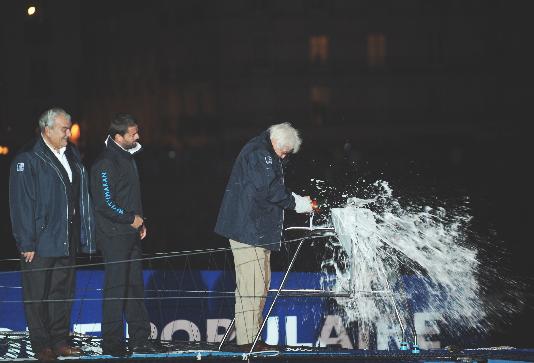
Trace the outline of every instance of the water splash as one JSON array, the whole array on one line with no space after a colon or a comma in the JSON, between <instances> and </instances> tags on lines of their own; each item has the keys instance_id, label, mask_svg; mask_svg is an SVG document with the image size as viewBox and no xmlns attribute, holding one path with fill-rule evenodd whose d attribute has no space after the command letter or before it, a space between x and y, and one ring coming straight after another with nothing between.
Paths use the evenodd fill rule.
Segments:
<instances>
[{"instance_id":1,"label":"water splash","mask_svg":"<svg viewBox=\"0 0 534 363\"><path fill-rule=\"evenodd\" d=\"M340 206L330 210L330 218L338 237L330 242L335 256L323 262L324 279L323 284L338 292L350 292L351 298L341 298L337 300L348 321L357 323L360 331L372 331L378 325L398 326L396 341L414 341L413 309L429 313L438 318L449 332L459 334L469 330L486 333L491 324L487 314L502 316L514 308L510 306L504 307L488 302L484 295L490 289L486 284L499 273L491 268L481 268L480 250L469 228L472 217L469 213L467 198L462 205L451 208L401 204L400 200L393 196L393 192L387 182L380 181L373 184L373 191L366 200L343 194L345 202ZM321 181L315 181L322 191L328 190ZM418 302L419 306L415 307L412 302Z\"/></svg>"}]
</instances>

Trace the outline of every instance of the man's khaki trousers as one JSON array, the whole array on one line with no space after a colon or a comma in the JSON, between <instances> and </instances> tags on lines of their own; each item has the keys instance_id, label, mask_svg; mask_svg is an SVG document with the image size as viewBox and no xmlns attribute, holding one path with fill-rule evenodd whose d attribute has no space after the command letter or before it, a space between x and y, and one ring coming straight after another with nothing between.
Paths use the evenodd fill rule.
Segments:
<instances>
[{"instance_id":1,"label":"man's khaki trousers","mask_svg":"<svg viewBox=\"0 0 534 363\"><path fill-rule=\"evenodd\" d=\"M270 250L238 242L230 239L230 244L234 258L235 269L236 273L235 312L235 324L237 345L252 343L260 328L262 321L262 314L266 299L270 283L271 274L270 265Z\"/></svg>"}]
</instances>

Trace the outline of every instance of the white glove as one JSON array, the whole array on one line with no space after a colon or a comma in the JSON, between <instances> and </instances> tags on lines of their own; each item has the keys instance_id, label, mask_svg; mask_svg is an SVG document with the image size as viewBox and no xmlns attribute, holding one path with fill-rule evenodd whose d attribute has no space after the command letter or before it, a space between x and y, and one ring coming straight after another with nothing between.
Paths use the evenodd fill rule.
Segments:
<instances>
[{"instance_id":1,"label":"white glove","mask_svg":"<svg viewBox=\"0 0 534 363\"><path fill-rule=\"evenodd\" d=\"M311 198L308 196L304 197L294 193L292 193L292 194L295 199L295 203L296 203L295 207L295 211L298 213L310 213L313 211Z\"/></svg>"}]
</instances>

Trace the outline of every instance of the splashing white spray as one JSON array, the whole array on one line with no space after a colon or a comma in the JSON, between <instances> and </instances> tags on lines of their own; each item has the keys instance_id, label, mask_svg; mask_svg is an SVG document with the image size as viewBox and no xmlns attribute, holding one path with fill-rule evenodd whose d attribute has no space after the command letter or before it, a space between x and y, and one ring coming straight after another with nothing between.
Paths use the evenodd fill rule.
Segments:
<instances>
[{"instance_id":1,"label":"splashing white spray","mask_svg":"<svg viewBox=\"0 0 534 363\"><path fill-rule=\"evenodd\" d=\"M338 239L332 242L343 248L342 257L333 258L323 262L323 271L336 271L333 280L328 273L323 282L338 292L350 292L351 298L340 298L337 302L344 309L347 320L357 322L360 331L368 331L381 322L405 328L404 337L399 329L397 340L413 340L413 316L409 302L419 300L423 293L426 301L424 310L440 317L443 322L481 330L485 329L483 323L486 313L480 298L480 286L476 276L480 266L475 248L467 243L465 232L471 218L466 210L447 211L443 208L417 207L402 207L399 201L392 194L392 190L386 182L381 181L374 184L378 191L371 199L348 198L344 207L331 209L331 217ZM415 276L418 283L417 291L405 287L403 275Z\"/></svg>"}]
</instances>

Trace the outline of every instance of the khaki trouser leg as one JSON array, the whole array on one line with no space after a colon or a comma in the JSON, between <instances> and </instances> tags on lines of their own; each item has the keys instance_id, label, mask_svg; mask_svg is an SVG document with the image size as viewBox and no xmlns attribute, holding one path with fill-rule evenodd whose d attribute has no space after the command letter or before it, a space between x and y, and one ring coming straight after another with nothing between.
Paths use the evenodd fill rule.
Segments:
<instances>
[{"instance_id":1,"label":"khaki trouser leg","mask_svg":"<svg viewBox=\"0 0 534 363\"><path fill-rule=\"evenodd\" d=\"M234 261L236 273L236 286L235 323L237 344L239 345L252 343L262 323L262 314L266 299L270 283L271 272L270 267L270 250L245 244L230 239L230 244L234 257Z\"/></svg>"}]
</instances>

